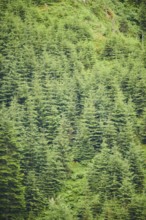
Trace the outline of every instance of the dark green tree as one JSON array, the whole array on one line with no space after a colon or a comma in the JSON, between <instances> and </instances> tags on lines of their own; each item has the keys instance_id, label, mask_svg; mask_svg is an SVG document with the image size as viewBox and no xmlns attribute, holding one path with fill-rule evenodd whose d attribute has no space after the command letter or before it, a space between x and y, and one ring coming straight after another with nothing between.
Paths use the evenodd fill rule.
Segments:
<instances>
[{"instance_id":1,"label":"dark green tree","mask_svg":"<svg viewBox=\"0 0 146 220\"><path fill-rule=\"evenodd\" d=\"M146 200L145 193L143 194L134 195L131 202L128 207L129 217L130 220L144 220L146 217Z\"/></svg>"},{"instance_id":2,"label":"dark green tree","mask_svg":"<svg viewBox=\"0 0 146 220\"><path fill-rule=\"evenodd\" d=\"M116 198L120 201L126 204L127 203L131 200L131 197L134 191L132 183L132 174L130 171L128 161L123 159L122 155L119 152L115 147L111 150L110 150L104 147L100 153L96 155L90 168L89 169L88 175L87 177L90 190L94 193L98 193L101 197L103 200Z\"/></svg>"},{"instance_id":3,"label":"dark green tree","mask_svg":"<svg viewBox=\"0 0 146 220\"><path fill-rule=\"evenodd\" d=\"M1 166L0 175L0 217L2 220L13 219L24 219L25 209L25 200L24 195L25 189L22 183L23 179L23 176L21 172L20 163L20 156L19 147L14 129L13 128L13 124L9 121L7 121L4 115L0 114L1 119L0 124L0 168Z\"/></svg>"}]
</instances>

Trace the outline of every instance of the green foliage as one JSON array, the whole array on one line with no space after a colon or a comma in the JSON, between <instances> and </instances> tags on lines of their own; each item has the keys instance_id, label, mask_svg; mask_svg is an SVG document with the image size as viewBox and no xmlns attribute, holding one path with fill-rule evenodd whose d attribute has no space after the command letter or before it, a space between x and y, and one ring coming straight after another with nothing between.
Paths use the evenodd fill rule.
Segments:
<instances>
[{"instance_id":1,"label":"green foliage","mask_svg":"<svg viewBox=\"0 0 146 220\"><path fill-rule=\"evenodd\" d=\"M20 154L15 132L13 130L13 124L5 119L2 119L2 113L1 111L0 132L0 164L1 168L0 173L0 218L3 219L24 219L25 205L24 192L25 188L22 184L23 176L21 172L20 165Z\"/></svg>"},{"instance_id":2,"label":"green foliage","mask_svg":"<svg viewBox=\"0 0 146 220\"><path fill-rule=\"evenodd\" d=\"M146 31L146 21L145 10L146 2L144 1L143 0L140 6L140 14L139 12L140 16L140 21L141 29L144 31Z\"/></svg>"},{"instance_id":3,"label":"green foliage","mask_svg":"<svg viewBox=\"0 0 146 220\"><path fill-rule=\"evenodd\" d=\"M70 207L67 206L62 199L58 198L55 200L52 198L49 202L49 209L45 211L41 217L36 219L39 220L48 220L46 219L53 220L59 220L57 219L64 220L72 220L74 219L72 215L72 213Z\"/></svg>"},{"instance_id":4,"label":"green foliage","mask_svg":"<svg viewBox=\"0 0 146 220\"><path fill-rule=\"evenodd\" d=\"M129 220L129 216L126 208L120 206L122 205L120 204L119 203L116 199L113 200L107 200L104 204L103 209L103 213L99 219L106 219L111 220L115 219L122 220Z\"/></svg>"},{"instance_id":5,"label":"green foliage","mask_svg":"<svg viewBox=\"0 0 146 220\"><path fill-rule=\"evenodd\" d=\"M131 203L128 208L130 219L137 220L139 219L144 220L146 217L146 205L145 194L141 195L134 196L131 202Z\"/></svg>"},{"instance_id":6,"label":"green foliage","mask_svg":"<svg viewBox=\"0 0 146 220\"><path fill-rule=\"evenodd\" d=\"M96 219L124 219L129 220L138 219L145 220L145 166L144 157L140 149L142 144L145 151L146 135L146 104L145 25L145 1L87 0L45 0L13 0L9 1L1 0L0 5L1 9L0 14L1 23L0 36L0 85L1 89L0 98L1 117L0 158L1 169L0 174L0 193L1 219L24 219L28 220L39 219L89 220Z\"/></svg>"},{"instance_id":7,"label":"green foliage","mask_svg":"<svg viewBox=\"0 0 146 220\"><path fill-rule=\"evenodd\" d=\"M89 169L88 174L88 182L90 190L99 194L102 198L103 199L110 199L117 198L121 201L125 203L129 202L131 198L133 192L132 179L132 174L129 169L129 166L128 161L123 159L121 154L120 154L116 148L114 148L110 153L110 150L104 147L101 153L97 154L93 160L93 163Z\"/></svg>"},{"instance_id":8,"label":"green foliage","mask_svg":"<svg viewBox=\"0 0 146 220\"><path fill-rule=\"evenodd\" d=\"M144 188L144 168L145 170L144 157L143 152L138 150L134 148L131 148L129 153L128 158L130 165L130 170L133 174L133 184L135 188L138 193L143 192Z\"/></svg>"},{"instance_id":9,"label":"green foliage","mask_svg":"<svg viewBox=\"0 0 146 220\"><path fill-rule=\"evenodd\" d=\"M26 215L28 219L31 219L38 215L42 209L43 209L47 202L43 196L42 192L40 190L38 185L37 178L34 171L29 171L25 180L26 189L25 198L27 203L26 204Z\"/></svg>"}]
</instances>

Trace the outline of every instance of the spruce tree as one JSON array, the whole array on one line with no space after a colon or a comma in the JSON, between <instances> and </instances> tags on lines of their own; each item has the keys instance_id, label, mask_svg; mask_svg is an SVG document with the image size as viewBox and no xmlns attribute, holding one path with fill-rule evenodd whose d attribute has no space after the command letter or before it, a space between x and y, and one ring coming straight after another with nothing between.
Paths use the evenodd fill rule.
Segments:
<instances>
[{"instance_id":1,"label":"spruce tree","mask_svg":"<svg viewBox=\"0 0 146 220\"><path fill-rule=\"evenodd\" d=\"M89 172L87 177L90 190L94 193L95 193L99 194L101 198L105 199L111 199L116 198L120 201L126 204L128 202L129 202L134 191L134 189L132 183L132 174L130 171L129 165L127 160L123 160L123 157L115 147L111 150L104 147L100 153L96 155L90 168L89 167ZM126 191L126 194L123 192Z\"/></svg>"},{"instance_id":2,"label":"spruce tree","mask_svg":"<svg viewBox=\"0 0 146 220\"><path fill-rule=\"evenodd\" d=\"M1 118L0 125L0 146L1 144L0 153L0 168L1 166L0 175L0 217L2 220L13 219L24 219L25 203L24 193L25 189L22 183L23 179L23 176L21 172L20 163L20 157L19 146L16 137L16 135L13 129L13 124L5 119L3 119L4 115L0 114Z\"/></svg>"}]
</instances>

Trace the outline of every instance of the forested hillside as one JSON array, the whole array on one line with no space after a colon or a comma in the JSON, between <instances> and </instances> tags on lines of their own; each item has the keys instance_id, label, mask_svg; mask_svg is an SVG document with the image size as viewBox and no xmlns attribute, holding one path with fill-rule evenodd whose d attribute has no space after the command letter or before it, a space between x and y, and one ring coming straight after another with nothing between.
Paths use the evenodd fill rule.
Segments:
<instances>
[{"instance_id":1,"label":"forested hillside","mask_svg":"<svg viewBox=\"0 0 146 220\"><path fill-rule=\"evenodd\" d=\"M0 220L146 220L146 84L146 0L127 0L0 0L0 129Z\"/></svg>"}]
</instances>

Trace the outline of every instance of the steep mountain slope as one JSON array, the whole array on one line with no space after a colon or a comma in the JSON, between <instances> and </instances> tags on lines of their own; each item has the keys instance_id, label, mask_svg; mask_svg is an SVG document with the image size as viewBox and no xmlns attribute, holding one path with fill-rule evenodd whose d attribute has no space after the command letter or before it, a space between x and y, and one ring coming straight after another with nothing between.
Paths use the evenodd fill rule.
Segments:
<instances>
[{"instance_id":1,"label":"steep mountain slope","mask_svg":"<svg viewBox=\"0 0 146 220\"><path fill-rule=\"evenodd\" d=\"M146 219L145 182L145 158L144 154L146 142L146 91L145 26L145 1L126 1L104 0L83 1L79 0L38 1L12 0L8 2L1 0L1 10L0 14L1 20L0 39L0 83L1 89L0 98L1 112L0 165L2 169L0 176L1 210L7 210L0 212L0 219L43 219L56 220L54 219L81 220L104 219L142 220ZM17 180L9 175L12 170L17 171ZM13 199L15 207L9 205Z\"/></svg>"}]
</instances>

